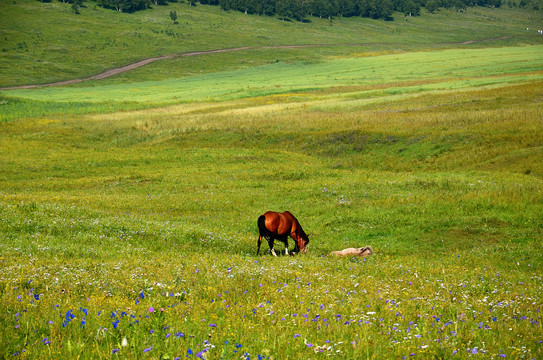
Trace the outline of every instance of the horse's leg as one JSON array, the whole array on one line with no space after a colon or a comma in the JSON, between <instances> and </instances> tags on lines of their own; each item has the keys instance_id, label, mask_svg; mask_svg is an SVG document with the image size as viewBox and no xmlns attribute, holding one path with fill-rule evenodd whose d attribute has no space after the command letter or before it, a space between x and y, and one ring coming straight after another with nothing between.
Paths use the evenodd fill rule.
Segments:
<instances>
[{"instance_id":1,"label":"horse's leg","mask_svg":"<svg viewBox=\"0 0 543 360\"><path fill-rule=\"evenodd\" d=\"M274 239L273 237L269 239L268 238L268 243L270 248L270 252L273 256L277 257L277 256L274 250Z\"/></svg>"},{"instance_id":2,"label":"horse's leg","mask_svg":"<svg viewBox=\"0 0 543 360\"><path fill-rule=\"evenodd\" d=\"M257 245L257 257L259 254L259 252L262 241L262 237L260 233L258 238Z\"/></svg>"},{"instance_id":3,"label":"horse's leg","mask_svg":"<svg viewBox=\"0 0 543 360\"><path fill-rule=\"evenodd\" d=\"M285 255L289 256L288 249L288 236L282 236L279 240L284 243L285 247Z\"/></svg>"},{"instance_id":4,"label":"horse's leg","mask_svg":"<svg viewBox=\"0 0 543 360\"><path fill-rule=\"evenodd\" d=\"M299 253L300 251L298 244L298 242L295 238L294 240L293 238L295 246L293 252L294 253Z\"/></svg>"}]
</instances>

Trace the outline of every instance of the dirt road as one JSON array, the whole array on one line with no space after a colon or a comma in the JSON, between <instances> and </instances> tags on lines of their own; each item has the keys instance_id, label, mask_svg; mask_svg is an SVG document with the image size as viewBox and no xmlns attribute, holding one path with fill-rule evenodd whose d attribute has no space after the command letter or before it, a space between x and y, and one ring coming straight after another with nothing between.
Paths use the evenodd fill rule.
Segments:
<instances>
[{"instance_id":1,"label":"dirt road","mask_svg":"<svg viewBox=\"0 0 543 360\"><path fill-rule=\"evenodd\" d=\"M215 53L239 51L254 49L288 49L314 47L347 46L367 46L371 44L320 44L298 45L267 46L257 47L241 47L222 49L204 51L200 51L168 55L146 59L121 67L108 70L100 74L89 77L88 78L76 79L44 84L26 85L0 88L0 90L6 90L25 89L50 86L58 86L78 83L91 80L97 80L102 79L140 67L159 60L169 59L177 57L191 56L195 56ZM504 40L511 37L500 37L502 38L479 40L475 41L473 40L454 44L461 45L472 44L478 42L498 40Z\"/></svg>"}]
</instances>

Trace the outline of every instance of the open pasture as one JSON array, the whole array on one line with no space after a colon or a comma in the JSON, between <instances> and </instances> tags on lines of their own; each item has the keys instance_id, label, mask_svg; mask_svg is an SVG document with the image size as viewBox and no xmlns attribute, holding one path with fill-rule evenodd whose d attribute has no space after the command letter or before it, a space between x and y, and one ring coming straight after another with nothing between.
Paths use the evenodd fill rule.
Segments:
<instances>
[{"instance_id":1,"label":"open pasture","mask_svg":"<svg viewBox=\"0 0 543 360\"><path fill-rule=\"evenodd\" d=\"M160 62L110 80L112 82L132 82L144 79L155 81L250 67L284 61L319 62L323 59L348 56L352 54L367 54L461 47L479 47L539 44L543 41L536 31L543 21L543 12L517 9L470 8L461 13L443 9L435 13L406 19L402 14L394 14L395 21L378 21L360 18L311 19L310 23L280 21L269 17L221 11L219 7L206 5L190 6L186 3L172 3L132 14L103 9L90 0L80 10L78 15L71 13L71 5L59 1L11 0L3 3L0 12L0 87L45 83L93 76L110 69L153 57L209 50L248 47L257 50L250 52L236 52L204 57L179 57L168 62ZM276 49L281 45L321 45L307 48ZM168 14L174 10L179 14L178 24L172 24ZM526 32L527 26L534 31Z\"/></svg>"},{"instance_id":2,"label":"open pasture","mask_svg":"<svg viewBox=\"0 0 543 360\"><path fill-rule=\"evenodd\" d=\"M477 50L451 50L332 60L316 64L280 64L168 81L3 91L0 133L0 355L5 358L50 358L249 359L352 358L534 359L543 357L542 303L543 169L543 84L540 46ZM307 256L256 256L257 217L267 210L288 210L295 214L311 239ZM329 251L367 245L375 251L369 259L327 257ZM459 57L467 60L462 66L453 66ZM421 67L421 59L437 66Z\"/></svg>"}]
</instances>

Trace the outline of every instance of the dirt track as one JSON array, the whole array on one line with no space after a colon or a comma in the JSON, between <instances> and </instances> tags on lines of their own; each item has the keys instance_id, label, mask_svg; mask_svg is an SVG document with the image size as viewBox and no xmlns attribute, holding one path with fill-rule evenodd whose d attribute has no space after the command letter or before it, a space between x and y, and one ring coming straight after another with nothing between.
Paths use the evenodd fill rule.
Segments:
<instances>
[{"instance_id":1,"label":"dirt track","mask_svg":"<svg viewBox=\"0 0 543 360\"><path fill-rule=\"evenodd\" d=\"M251 47L242 47L192 52L155 57L146 59L121 67L108 70L100 74L81 79L76 79L44 84L26 85L0 88L0 90L6 90L25 89L50 86L58 86L78 83L91 80L97 80L102 79L137 68L158 60L169 59L177 57L191 56L195 56L216 53L237 51L253 49L279 49L317 47L342 46L366 46L370 44L311 44L309 45L293 45L273 46ZM472 44L478 42L509 39L511 37L502 37L497 39L490 39L474 41L467 41L454 44Z\"/></svg>"}]
</instances>

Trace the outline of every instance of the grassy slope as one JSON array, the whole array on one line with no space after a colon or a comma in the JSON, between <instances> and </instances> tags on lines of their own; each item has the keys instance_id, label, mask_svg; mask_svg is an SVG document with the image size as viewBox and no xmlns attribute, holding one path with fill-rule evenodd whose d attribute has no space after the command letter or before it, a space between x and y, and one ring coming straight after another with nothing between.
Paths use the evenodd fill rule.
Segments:
<instances>
[{"instance_id":1,"label":"grassy slope","mask_svg":"<svg viewBox=\"0 0 543 360\"><path fill-rule=\"evenodd\" d=\"M0 218L0 247L3 315L0 319L2 354L8 356L24 351L28 358L105 358L117 349L126 357L175 357L204 350L204 339L214 345L208 349L210 358L239 358L239 352L284 359L315 356L316 346L332 346L321 351L346 358L399 357L415 354L423 358L469 357L476 348L490 357L540 357L541 268L542 191L540 98L543 82L522 85L450 91L409 98L389 96L386 101L353 109L339 101L334 108L308 109L292 106L290 97L279 96L174 106L157 109L86 116L65 115L1 123ZM295 213L311 236L310 255L293 258L256 257L256 219L263 209L287 209ZM367 261L325 258L329 250L370 244L377 253ZM128 338L129 347L121 347L122 337Z\"/></svg>"},{"instance_id":2,"label":"grassy slope","mask_svg":"<svg viewBox=\"0 0 543 360\"><path fill-rule=\"evenodd\" d=\"M541 358L541 305L543 296L541 251L543 188L541 95L543 91L538 53L541 46L517 47L485 50L500 57L474 57L468 73L453 67L458 54L484 54L479 50L447 50L328 61L332 54L347 54L354 49L312 50L302 54L285 51L280 56L301 58L323 51L324 60L307 63L277 64L235 72L216 72L223 92L211 103L197 85L208 87L213 77L203 76L164 82L168 67L189 60L177 58L90 88L83 86L15 92L20 99L3 98L2 107L11 120L0 124L0 357L96 359L120 355L127 358L176 358L208 348L209 358L240 358L242 353L282 359L314 358L329 355L346 358L425 358L476 357ZM290 209L298 216L311 239L309 255L292 258L256 257L256 217L266 209ZM143 103L119 104L121 90L133 88L144 93L139 100L170 101L169 84L176 89L193 81L195 102L161 106ZM376 253L366 261L325 257L329 250L369 244ZM233 54L217 55L225 69L238 70L251 62ZM321 78L318 88L309 89L302 76L309 69ZM237 80L250 81L258 77L257 91L241 82L241 94L232 94ZM449 67L419 69L419 59L434 60ZM88 93L108 99L105 103L76 103ZM274 95L275 83L266 68L290 87ZM253 65L275 60L266 49ZM384 70L376 80L367 79L367 69ZM209 73L209 61L199 69ZM137 111L114 111L148 106ZM308 24L288 24L289 29ZM404 66L393 66L399 58ZM338 23L357 24L349 19Z\"/></svg>"},{"instance_id":3,"label":"grassy slope","mask_svg":"<svg viewBox=\"0 0 543 360\"><path fill-rule=\"evenodd\" d=\"M496 45L536 43L541 40L535 33L525 33L526 26L536 28L542 14L504 9L495 10L478 8L459 14L443 10L434 15L429 14L406 21L399 15L394 23L365 19L336 19L331 21L313 18L311 23L284 22L273 18L223 12L217 7L201 6L189 7L185 4L172 4L133 14L125 14L99 8L89 2L79 15L71 15L69 6L58 2L44 3L31 0L4 3L0 10L0 42L1 46L0 85L7 86L49 82L74 78L82 78L145 58L168 54L178 54L193 51L248 46L258 47L265 46L303 44L363 44L359 46L281 50L264 50L190 58L180 58L163 65L157 63L128 76L128 80L139 79L159 80L205 72L251 66L277 60L316 60L334 55L429 48L441 48L465 41L511 37L507 40L496 41ZM175 9L179 15L179 25L170 24L168 13ZM304 36L291 36L299 32Z\"/></svg>"},{"instance_id":4,"label":"grassy slope","mask_svg":"<svg viewBox=\"0 0 543 360\"><path fill-rule=\"evenodd\" d=\"M504 48L444 50L440 51L403 53L377 56L334 59L319 63L278 63L239 70L218 72L178 79L122 83L99 86L46 87L34 89L1 91L14 98L6 99L3 105L5 111L0 119L5 121L31 116L45 116L62 112L82 113L107 112L169 104L256 98L275 94L288 96L290 104L318 109L350 107L355 108L384 101L393 94L395 98L419 96L425 93L488 86L496 86L533 81L541 79L540 46L525 46Z\"/></svg>"}]
</instances>

